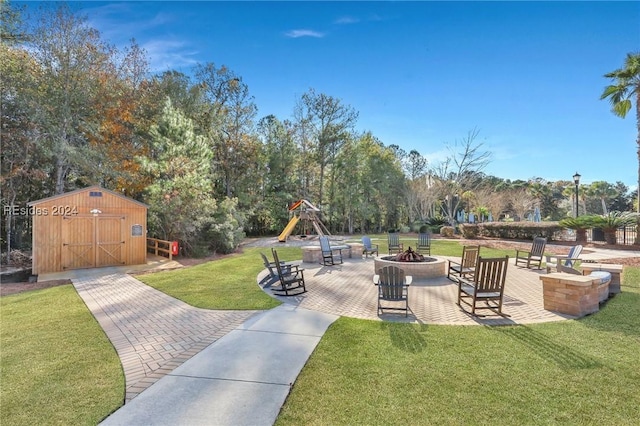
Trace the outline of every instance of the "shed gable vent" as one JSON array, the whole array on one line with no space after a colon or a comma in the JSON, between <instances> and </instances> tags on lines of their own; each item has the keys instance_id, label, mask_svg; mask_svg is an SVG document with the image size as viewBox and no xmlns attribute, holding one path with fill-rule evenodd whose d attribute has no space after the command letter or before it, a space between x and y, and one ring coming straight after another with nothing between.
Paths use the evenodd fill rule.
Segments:
<instances>
[{"instance_id":1,"label":"shed gable vent","mask_svg":"<svg viewBox=\"0 0 640 426\"><path fill-rule=\"evenodd\" d=\"M90 191L89 196L92 197L102 197L102 192L100 191Z\"/></svg>"}]
</instances>

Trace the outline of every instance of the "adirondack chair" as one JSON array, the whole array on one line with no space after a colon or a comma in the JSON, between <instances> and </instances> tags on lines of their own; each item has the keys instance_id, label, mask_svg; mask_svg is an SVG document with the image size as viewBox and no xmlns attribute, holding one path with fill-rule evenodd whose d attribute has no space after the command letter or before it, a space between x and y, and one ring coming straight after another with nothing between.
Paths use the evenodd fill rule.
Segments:
<instances>
[{"instance_id":1,"label":"adirondack chair","mask_svg":"<svg viewBox=\"0 0 640 426\"><path fill-rule=\"evenodd\" d=\"M408 288L412 281L412 276L406 276L403 270L395 266L386 266L378 270L378 274L374 275L373 282L378 288L378 314L381 314L385 310L405 311L405 316L408 316L409 307L408 302ZM392 303L392 305L383 306L382 301Z\"/></svg>"},{"instance_id":2,"label":"adirondack chair","mask_svg":"<svg viewBox=\"0 0 640 426\"><path fill-rule=\"evenodd\" d=\"M546 238L542 237L535 237L533 241L531 249L528 251L516 250L516 259L515 263L517 267L521 263L525 264L526 268L530 268L532 265L537 264L537 268L541 270L541 263L544 255L544 251L546 246Z\"/></svg>"},{"instance_id":3,"label":"adirondack chair","mask_svg":"<svg viewBox=\"0 0 640 426\"><path fill-rule=\"evenodd\" d=\"M329 266L334 265L337 263L342 264L343 262L341 250L340 248L332 248L330 244L328 236L320 236L319 239L321 248L322 256L322 265Z\"/></svg>"},{"instance_id":4,"label":"adirondack chair","mask_svg":"<svg viewBox=\"0 0 640 426\"><path fill-rule=\"evenodd\" d=\"M376 244L372 244L370 237L366 236L363 236L362 239L363 249L363 253L367 259L369 254L374 255L378 255L379 253L378 245Z\"/></svg>"},{"instance_id":5,"label":"adirondack chair","mask_svg":"<svg viewBox=\"0 0 640 426\"><path fill-rule=\"evenodd\" d=\"M272 249L272 251L279 281L280 281L280 287L272 287L271 289L275 294L287 296L296 295L306 292L306 288L303 271L298 265L290 265L287 272L284 267L283 264L279 259L276 249Z\"/></svg>"},{"instance_id":6,"label":"adirondack chair","mask_svg":"<svg viewBox=\"0 0 640 426\"><path fill-rule=\"evenodd\" d=\"M471 314L477 317L476 310L485 309L491 310L496 313L503 316L509 316L502 313L502 308L505 282L508 263L508 255L503 258L479 258L472 279L458 278L458 304L462 309L466 311L462 306L463 303L471 307ZM478 306L478 302L484 302L484 305Z\"/></svg>"},{"instance_id":7,"label":"adirondack chair","mask_svg":"<svg viewBox=\"0 0 640 426\"><path fill-rule=\"evenodd\" d=\"M418 239L416 247L416 251L421 254L423 254L430 255L431 243L431 235L428 233L421 233L418 235Z\"/></svg>"},{"instance_id":8,"label":"adirondack chair","mask_svg":"<svg viewBox=\"0 0 640 426\"><path fill-rule=\"evenodd\" d=\"M580 260L579 257L582 251L583 247L582 245L576 245L572 247L567 255L546 255L546 270L548 274L554 267L559 273L560 271L559 266L563 266L569 268L573 268L575 263Z\"/></svg>"},{"instance_id":9,"label":"adirondack chair","mask_svg":"<svg viewBox=\"0 0 640 426\"><path fill-rule=\"evenodd\" d=\"M478 259L480 250L480 246L476 245L471 245L469 246L463 246L463 250L461 260L460 262L449 260L448 265L447 278L455 282L459 278L464 278L473 275Z\"/></svg>"},{"instance_id":10,"label":"adirondack chair","mask_svg":"<svg viewBox=\"0 0 640 426\"><path fill-rule=\"evenodd\" d=\"M399 238L399 233L388 233L388 250L389 254L397 253L401 253L403 250L403 243L400 243Z\"/></svg>"}]
</instances>

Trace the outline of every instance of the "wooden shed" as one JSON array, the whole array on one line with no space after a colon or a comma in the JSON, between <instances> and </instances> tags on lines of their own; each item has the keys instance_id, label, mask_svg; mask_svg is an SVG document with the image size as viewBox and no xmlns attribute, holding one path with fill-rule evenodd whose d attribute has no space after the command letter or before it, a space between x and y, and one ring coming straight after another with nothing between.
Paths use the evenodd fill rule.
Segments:
<instances>
[{"instance_id":1,"label":"wooden shed","mask_svg":"<svg viewBox=\"0 0 640 426\"><path fill-rule=\"evenodd\" d=\"M32 271L34 275L53 272L59 272L71 269L92 268L119 265L133 265L146 263L147 205L112 191L96 186L86 188L35 201L28 204L32 219L33 262Z\"/></svg>"}]
</instances>

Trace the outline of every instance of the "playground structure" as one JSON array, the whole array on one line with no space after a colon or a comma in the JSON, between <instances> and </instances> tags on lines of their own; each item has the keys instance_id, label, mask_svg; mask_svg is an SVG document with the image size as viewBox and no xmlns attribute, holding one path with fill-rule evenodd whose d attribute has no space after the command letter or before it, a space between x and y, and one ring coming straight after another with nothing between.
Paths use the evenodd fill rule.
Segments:
<instances>
[{"instance_id":1,"label":"playground structure","mask_svg":"<svg viewBox=\"0 0 640 426\"><path fill-rule=\"evenodd\" d=\"M320 210L308 201L303 199L296 202L288 208L289 212L294 212L290 220L278 238L278 242L286 242L288 237L289 237L300 220L303 220L304 224L304 232L306 235L307 226L308 222L312 225L318 236L331 235L326 227L318 217ZM297 216L294 211L299 208L300 208L299 214Z\"/></svg>"}]
</instances>

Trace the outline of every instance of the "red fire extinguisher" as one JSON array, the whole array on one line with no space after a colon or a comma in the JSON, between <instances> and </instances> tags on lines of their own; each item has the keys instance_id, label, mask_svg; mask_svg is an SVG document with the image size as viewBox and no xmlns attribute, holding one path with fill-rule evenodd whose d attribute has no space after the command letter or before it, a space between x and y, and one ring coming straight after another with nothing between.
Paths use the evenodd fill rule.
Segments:
<instances>
[{"instance_id":1,"label":"red fire extinguisher","mask_svg":"<svg viewBox=\"0 0 640 426\"><path fill-rule=\"evenodd\" d=\"M171 244L171 252L172 256L177 256L179 252L179 246L178 241L172 241Z\"/></svg>"}]
</instances>

